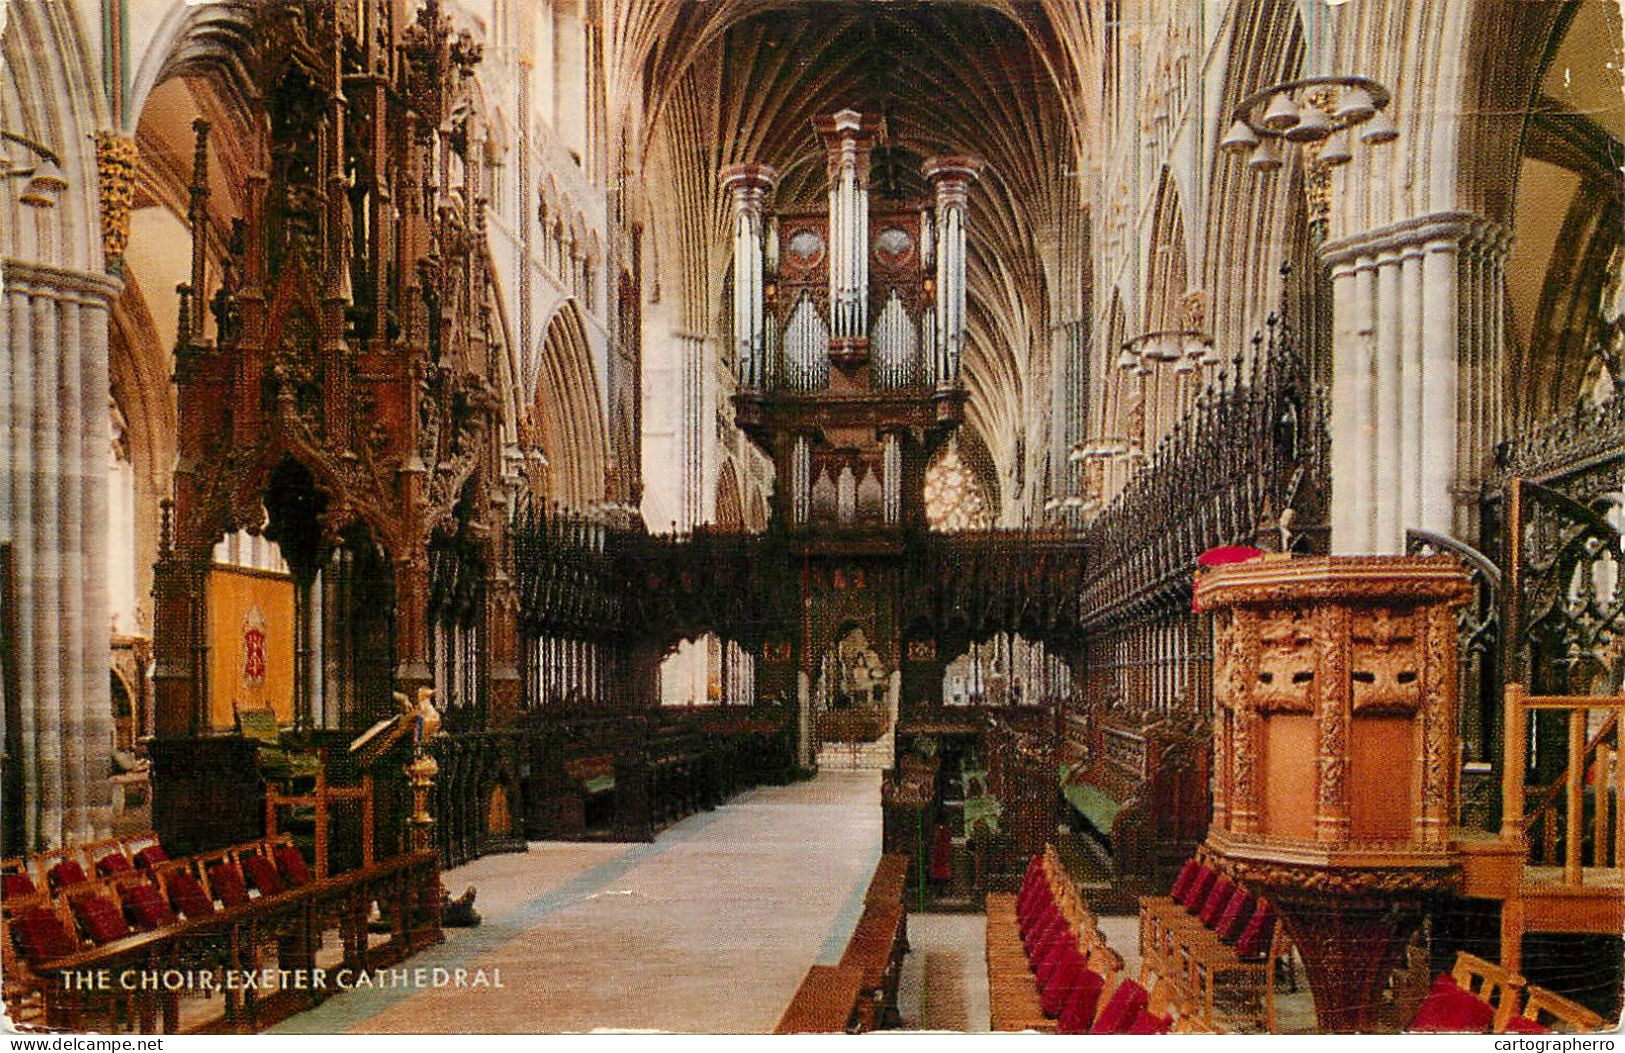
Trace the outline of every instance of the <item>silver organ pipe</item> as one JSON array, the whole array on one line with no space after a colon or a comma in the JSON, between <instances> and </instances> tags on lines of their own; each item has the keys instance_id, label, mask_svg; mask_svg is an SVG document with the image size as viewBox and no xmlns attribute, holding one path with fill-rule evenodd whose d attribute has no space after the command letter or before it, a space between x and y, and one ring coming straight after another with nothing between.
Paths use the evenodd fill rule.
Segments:
<instances>
[{"instance_id":1,"label":"silver organ pipe","mask_svg":"<svg viewBox=\"0 0 1625 1053\"><path fill-rule=\"evenodd\" d=\"M938 387L957 387L965 334L965 222L969 187L979 174L982 162L969 156L935 157L924 164L924 174L934 184L936 211L936 381Z\"/></svg>"},{"instance_id":2,"label":"silver organ pipe","mask_svg":"<svg viewBox=\"0 0 1625 1053\"><path fill-rule=\"evenodd\" d=\"M893 290L876 320L870 342L876 384L883 388L897 388L910 386L918 382L917 366L919 350L915 327L897 291Z\"/></svg>"},{"instance_id":3,"label":"silver organ pipe","mask_svg":"<svg viewBox=\"0 0 1625 1053\"><path fill-rule=\"evenodd\" d=\"M884 436L883 457L883 482L884 492L883 517L886 524L896 524L901 520L902 447L899 433L889 432Z\"/></svg>"},{"instance_id":4,"label":"silver organ pipe","mask_svg":"<svg viewBox=\"0 0 1625 1053\"><path fill-rule=\"evenodd\" d=\"M820 316L809 294L804 293L792 313L786 330L784 355L786 371L785 386L796 390L809 391L827 387L828 383L830 333L824 321Z\"/></svg>"},{"instance_id":5,"label":"silver organ pipe","mask_svg":"<svg viewBox=\"0 0 1625 1053\"><path fill-rule=\"evenodd\" d=\"M798 435L795 439L792 464L792 519L795 524L806 524L810 517L810 492L811 488L810 469L810 445L806 436Z\"/></svg>"},{"instance_id":6,"label":"silver organ pipe","mask_svg":"<svg viewBox=\"0 0 1625 1053\"><path fill-rule=\"evenodd\" d=\"M733 269L735 359L740 387L747 390L761 390L765 383L766 351L764 301L765 275L765 213L767 200L777 182L777 174L771 167L759 165L735 165L721 171L724 184L731 192L734 221Z\"/></svg>"}]
</instances>

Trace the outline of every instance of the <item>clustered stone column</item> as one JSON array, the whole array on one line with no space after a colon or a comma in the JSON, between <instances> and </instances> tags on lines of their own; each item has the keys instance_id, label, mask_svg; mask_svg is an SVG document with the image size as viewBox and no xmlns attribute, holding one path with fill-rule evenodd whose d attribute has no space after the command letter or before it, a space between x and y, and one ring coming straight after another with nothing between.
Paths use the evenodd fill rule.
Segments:
<instances>
[{"instance_id":1,"label":"clustered stone column","mask_svg":"<svg viewBox=\"0 0 1625 1053\"><path fill-rule=\"evenodd\" d=\"M1480 452L1490 450L1500 430L1500 309L1478 307L1463 320L1463 304L1500 305L1506 239L1496 228L1470 213L1446 211L1326 243L1320 253L1331 269L1335 312L1332 420L1332 548L1349 555L1400 552L1406 529L1421 528L1444 534L1462 534L1467 520L1457 509L1457 496L1483 473Z\"/></svg>"},{"instance_id":2,"label":"clustered stone column","mask_svg":"<svg viewBox=\"0 0 1625 1053\"><path fill-rule=\"evenodd\" d=\"M21 756L6 759L22 768L26 844L52 846L104 836L110 825L112 721L109 682L110 633L104 524L108 515L108 332L110 304L121 289L118 282L105 276L10 260L4 263L4 323L0 327L0 374L10 378L9 392L0 399L0 522L12 523L14 626Z\"/></svg>"},{"instance_id":3,"label":"clustered stone column","mask_svg":"<svg viewBox=\"0 0 1625 1053\"><path fill-rule=\"evenodd\" d=\"M982 165L979 159L962 156L930 158L924 165L924 173L935 188L936 238L935 324L937 332L929 376L937 388L957 387L960 362L965 339L966 261L966 224L969 186L979 175Z\"/></svg>"},{"instance_id":4,"label":"clustered stone column","mask_svg":"<svg viewBox=\"0 0 1625 1053\"><path fill-rule=\"evenodd\" d=\"M742 390L760 391L766 386L766 334L764 304L764 211L768 199L777 182L777 172L769 166L744 164L726 167L721 173L724 186L731 192L734 221L733 275L734 338L737 376Z\"/></svg>"}]
</instances>

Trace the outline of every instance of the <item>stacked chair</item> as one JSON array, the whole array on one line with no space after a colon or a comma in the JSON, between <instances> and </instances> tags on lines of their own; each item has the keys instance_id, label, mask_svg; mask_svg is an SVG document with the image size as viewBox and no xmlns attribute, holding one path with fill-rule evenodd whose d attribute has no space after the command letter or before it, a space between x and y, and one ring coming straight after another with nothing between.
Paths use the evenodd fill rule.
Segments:
<instances>
[{"instance_id":1,"label":"stacked chair","mask_svg":"<svg viewBox=\"0 0 1625 1053\"><path fill-rule=\"evenodd\" d=\"M1406 1031L1426 1033L1519 1034L1589 1033L1603 1030L1608 1026L1601 1016L1565 997L1541 987L1528 984L1524 977L1470 954L1460 952L1451 971L1438 975Z\"/></svg>"},{"instance_id":2,"label":"stacked chair","mask_svg":"<svg viewBox=\"0 0 1625 1053\"><path fill-rule=\"evenodd\" d=\"M1166 980L1145 970L1139 979L1125 977L1122 957L1109 947L1085 901L1050 845L1042 855L1032 857L1018 894L988 894L986 947L990 995L991 1026L994 1031L1035 1031L1068 1034L1152 1034L1203 1030Z\"/></svg>"},{"instance_id":3,"label":"stacked chair","mask_svg":"<svg viewBox=\"0 0 1625 1053\"><path fill-rule=\"evenodd\" d=\"M1272 1033L1276 1030L1275 977L1283 963L1290 965L1290 950L1272 904L1233 882L1198 856L1186 861L1168 896L1140 898L1140 952L1146 967L1172 982L1178 998L1192 1005L1207 1027L1229 1030L1260 1026Z\"/></svg>"}]
</instances>

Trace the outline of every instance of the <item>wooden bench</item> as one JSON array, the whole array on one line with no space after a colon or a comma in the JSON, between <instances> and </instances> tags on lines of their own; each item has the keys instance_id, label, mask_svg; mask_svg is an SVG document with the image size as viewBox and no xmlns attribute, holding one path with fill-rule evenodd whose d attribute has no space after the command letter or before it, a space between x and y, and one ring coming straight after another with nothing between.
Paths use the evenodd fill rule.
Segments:
<instances>
[{"instance_id":1,"label":"wooden bench","mask_svg":"<svg viewBox=\"0 0 1625 1053\"><path fill-rule=\"evenodd\" d=\"M863 1031L896 1026L899 1021L897 1006L897 990L903 954L903 905L899 902L877 901L866 906L843 955L840 965L858 967L862 976L862 996L859 1006L859 1029Z\"/></svg>"},{"instance_id":2,"label":"wooden bench","mask_svg":"<svg viewBox=\"0 0 1625 1053\"><path fill-rule=\"evenodd\" d=\"M809 970L775 1029L774 1034L823 1034L855 1031L864 978L862 968L845 964L836 966L814 965Z\"/></svg>"}]
</instances>

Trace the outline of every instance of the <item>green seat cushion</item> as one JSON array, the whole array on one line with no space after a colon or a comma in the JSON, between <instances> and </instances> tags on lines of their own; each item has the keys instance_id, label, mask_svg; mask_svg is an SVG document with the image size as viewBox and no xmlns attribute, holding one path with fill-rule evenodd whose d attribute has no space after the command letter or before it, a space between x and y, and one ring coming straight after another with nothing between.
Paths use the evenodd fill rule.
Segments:
<instances>
[{"instance_id":1,"label":"green seat cushion","mask_svg":"<svg viewBox=\"0 0 1625 1053\"><path fill-rule=\"evenodd\" d=\"M1095 786L1083 783L1075 783L1063 787L1063 793L1069 804L1103 834L1110 834L1115 817L1122 809L1123 805Z\"/></svg>"}]
</instances>

